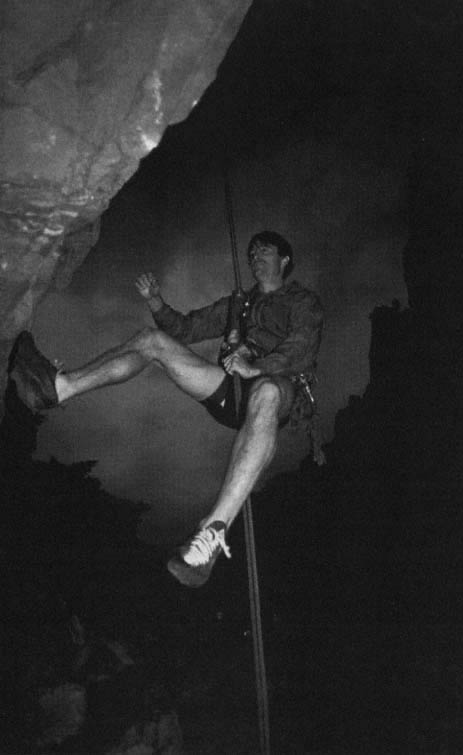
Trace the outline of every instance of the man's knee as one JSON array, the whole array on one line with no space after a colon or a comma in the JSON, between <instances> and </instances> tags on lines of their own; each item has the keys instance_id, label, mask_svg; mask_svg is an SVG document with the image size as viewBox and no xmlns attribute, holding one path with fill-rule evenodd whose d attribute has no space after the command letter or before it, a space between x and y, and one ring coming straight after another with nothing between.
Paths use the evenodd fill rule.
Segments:
<instances>
[{"instance_id":1,"label":"man's knee","mask_svg":"<svg viewBox=\"0 0 463 755\"><path fill-rule=\"evenodd\" d=\"M160 355L168 346L170 339L165 332L157 328L147 326L136 335L132 342L136 350L148 358L153 359L158 358Z\"/></svg>"},{"instance_id":2,"label":"man's knee","mask_svg":"<svg viewBox=\"0 0 463 755\"><path fill-rule=\"evenodd\" d=\"M253 416L263 413L267 416L273 416L277 417L281 406L281 393L278 384L269 377L263 377L255 382L251 389L247 407L247 414Z\"/></svg>"}]
</instances>

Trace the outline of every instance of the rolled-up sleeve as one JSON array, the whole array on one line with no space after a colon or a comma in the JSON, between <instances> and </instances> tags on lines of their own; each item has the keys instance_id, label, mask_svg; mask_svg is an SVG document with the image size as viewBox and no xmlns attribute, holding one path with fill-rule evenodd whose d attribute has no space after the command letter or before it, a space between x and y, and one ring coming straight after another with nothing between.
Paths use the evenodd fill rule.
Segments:
<instances>
[{"instance_id":1,"label":"rolled-up sleeve","mask_svg":"<svg viewBox=\"0 0 463 755\"><path fill-rule=\"evenodd\" d=\"M186 314L181 313L166 304L157 312L153 314L153 318L159 327L174 338L185 344L196 343L221 336L224 332L227 323L230 301L230 297L224 297L212 304L199 309L193 310Z\"/></svg>"},{"instance_id":2,"label":"rolled-up sleeve","mask_svg":"<svg viewBox=\"0 0 463 755\"><path fill-rule=\"evenodd\" d=\"M257 359L253 364L265 374L293 374L306 371L314 368L320 345L323 325L323 309L320 301L316 295L311 294L292 304L290 318L289 335L276 348L263 358Z\"/></svg>"}]
</instances>

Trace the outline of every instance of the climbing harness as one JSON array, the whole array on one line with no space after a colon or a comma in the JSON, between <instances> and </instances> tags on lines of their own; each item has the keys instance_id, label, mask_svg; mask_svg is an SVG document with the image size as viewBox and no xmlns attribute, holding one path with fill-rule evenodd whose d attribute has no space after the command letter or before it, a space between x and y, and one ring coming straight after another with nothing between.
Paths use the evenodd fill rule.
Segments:
<instances>
[{"instance_id":1,"label":"climbing harness","mask_svg":"<svg viewBox=\"0 0 463 755\"><path fill-rule=\"evenodd\" d=\"M262 627L259 584L258 575L251 500L249 495L243 508L250 604L250 608L253 644L257 696L260 748L262 755L270 755L270 734L268 697ZM240 329L240 316L245 299L245 295L242 288L233 212L232 192L225 165L223 166L226 216L229 233L235 282L235 289L232 300L232 307L229 332ZM241 384L239 375L234 374L233 379L235 398L235 406L238 414L241 401Z\"/></svg>"}]
</instances>

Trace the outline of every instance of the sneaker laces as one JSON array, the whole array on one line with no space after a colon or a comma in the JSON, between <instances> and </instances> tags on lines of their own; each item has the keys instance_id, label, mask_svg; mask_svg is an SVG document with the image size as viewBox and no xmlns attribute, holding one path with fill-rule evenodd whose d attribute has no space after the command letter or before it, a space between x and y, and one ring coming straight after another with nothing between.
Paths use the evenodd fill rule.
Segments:
<instances>
[{"instance_id":1,"label":"sneaker laces","mask_svg":"<svg viewBox=\"0 0 463 755\"><path fill-rule=\"evenodd\" d=\"M56 370L56 375L60 375L64 373L65 371L65 365L64 361L55 358L54 360L53 358L53 365Z\"/></svg>"},{"instance_id":2,"label":"sneaker laces","mask_svg":"<svg viewBox=\"0 0 463 755\"><path fill-rule=\"evenodd\" d=\"M225 541L225 527L218 530L212 526L208 526L201 530L193 537L183 558L185 562L192 566L199 566L207 564L216 554L217 548L220 547L227 558L231 558L231 552L229 547Z\"/></svg>"}]
</instances>

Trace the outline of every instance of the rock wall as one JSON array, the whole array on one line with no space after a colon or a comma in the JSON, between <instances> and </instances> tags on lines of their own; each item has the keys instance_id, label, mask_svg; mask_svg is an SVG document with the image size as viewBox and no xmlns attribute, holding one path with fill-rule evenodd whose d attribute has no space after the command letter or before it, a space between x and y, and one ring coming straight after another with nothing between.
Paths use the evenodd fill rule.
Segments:
<instances>
[{"instance_id":1,"label":"rock wall","mask_svg":"<svg viewBox=\"0 0 463 755\"><path fill-rule=\"evenodd\" d=\"M17 332L28 327L34 307L51 286L63 287L98 238L99 218L113 196L138 168L140 159L157 146L166 127L185 118L214 77L218 65L250 5L250 0L82 0L66 4L58 0L36 0L32 8L27 0L5 0L0 38L0 372L4 376L7 355Z\"/></svg>"}]
</instances>

